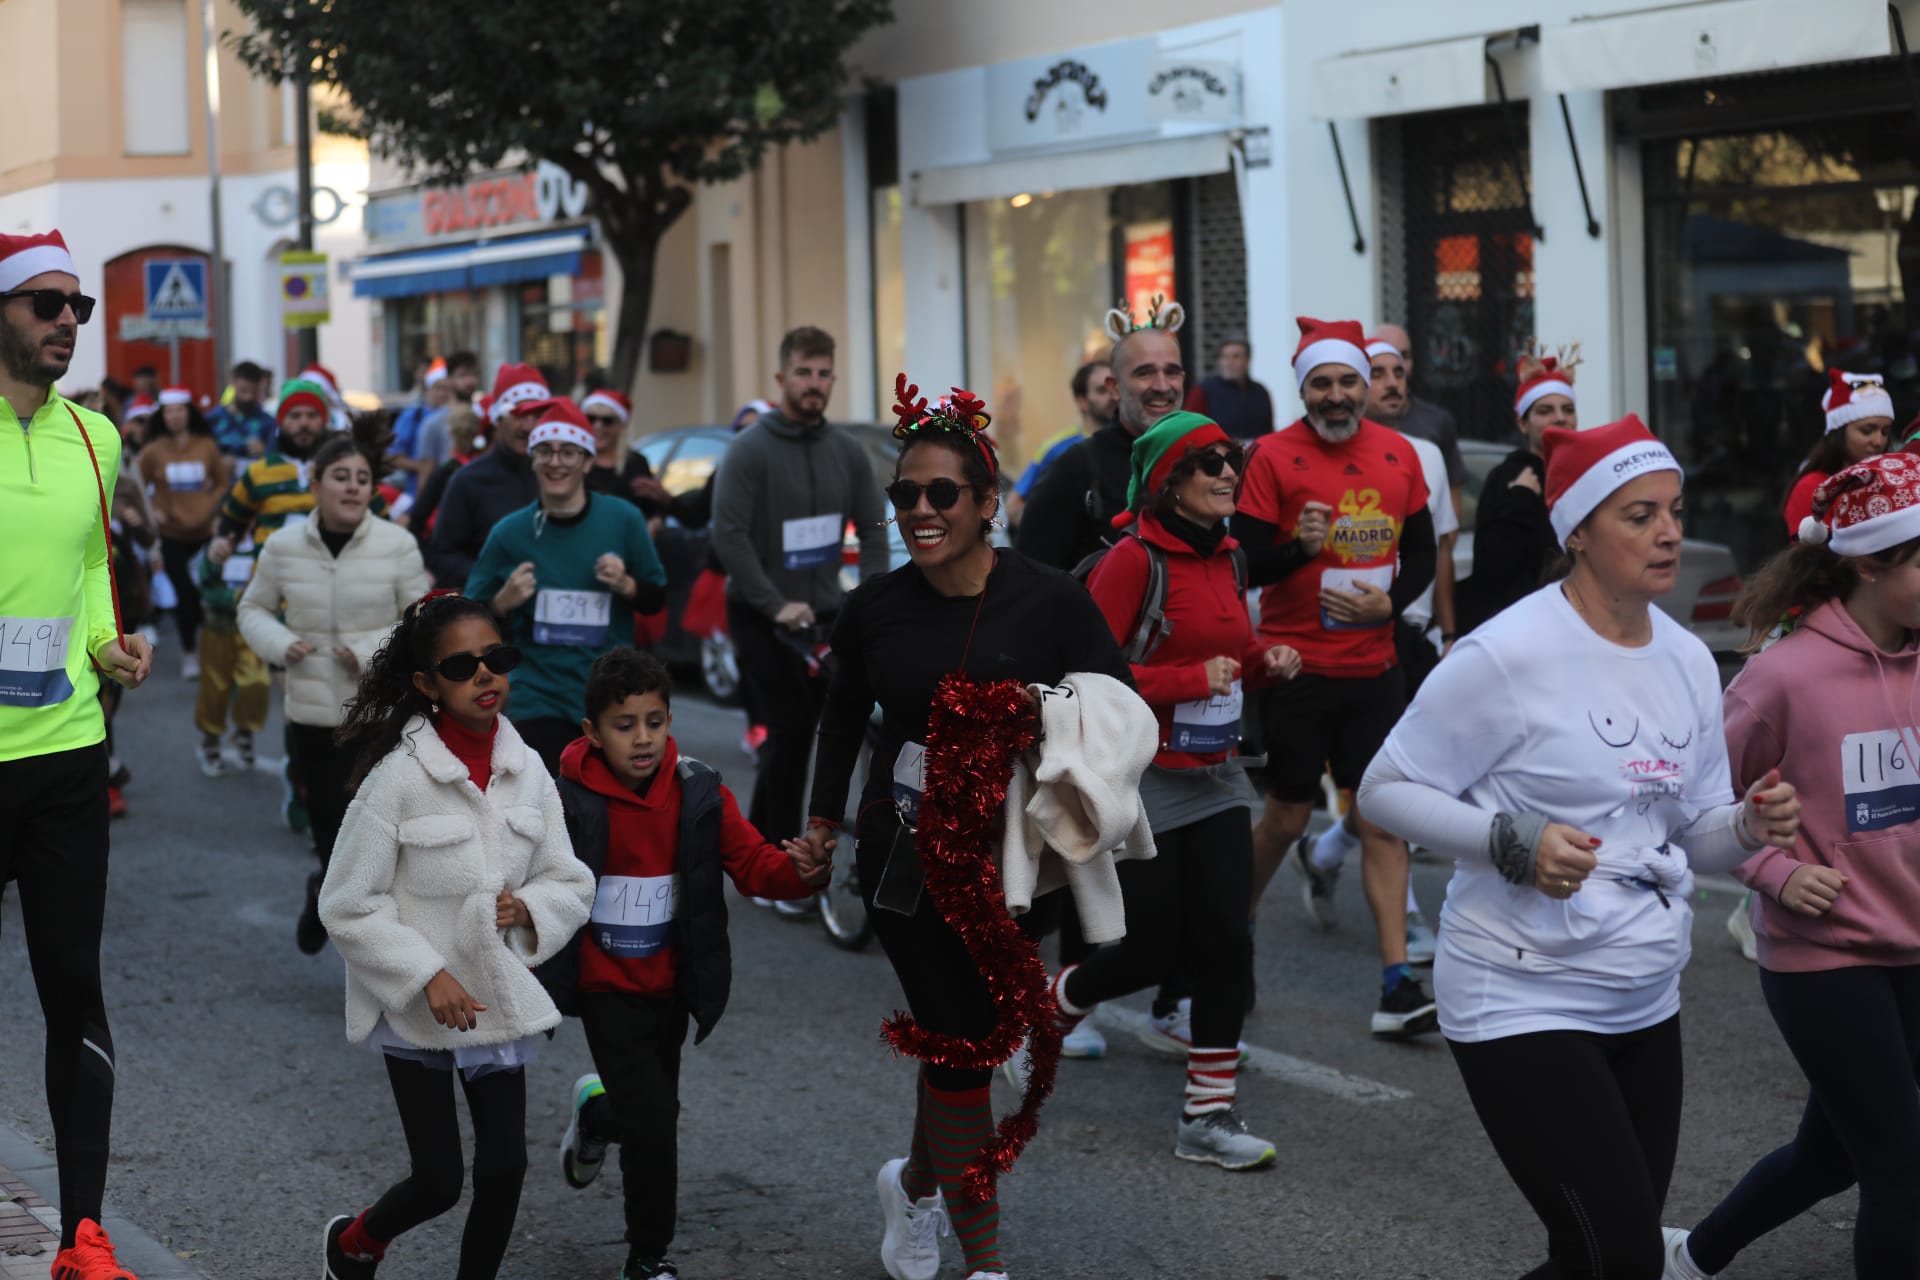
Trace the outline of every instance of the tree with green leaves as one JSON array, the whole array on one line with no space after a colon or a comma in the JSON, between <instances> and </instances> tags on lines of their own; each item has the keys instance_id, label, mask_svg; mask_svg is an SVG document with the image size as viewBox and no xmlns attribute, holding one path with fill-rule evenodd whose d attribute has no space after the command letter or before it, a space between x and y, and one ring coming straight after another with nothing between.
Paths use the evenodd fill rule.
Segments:
<instances>
[{"instance_id":1,"label":"tree with green leaves","mask_svg":"<svg viewBox=\"0 0 1920 1280\"><path fill-rule=\"evenodd\" d=\"M458 5L413 5L374 0L236 0L254 29L225 35L251 70L277 83L290 78L303 61L314 84L335 88L351 106L328 119L328 128L363 140L429 182L460 183L475 170L548 160L585 185L606 245L623 269L611 374L617 387L632 385L648 325L659 242L692 202L694 185L734 180L755 168L770 147L816 138L837 123L850 76L847 54L867 30L892 19L890 0L462 0Z\"/></svg>"}]
</instances>

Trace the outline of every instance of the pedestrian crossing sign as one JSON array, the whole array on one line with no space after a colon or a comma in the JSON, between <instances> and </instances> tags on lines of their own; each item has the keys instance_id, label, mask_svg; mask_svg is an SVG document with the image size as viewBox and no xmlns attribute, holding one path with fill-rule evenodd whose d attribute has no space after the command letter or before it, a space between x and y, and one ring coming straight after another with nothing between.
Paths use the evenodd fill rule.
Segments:
<instances>
[{"instance_id":1,"label":"pedestrian crossing sign","mask_svg":"<svg viewBox=\"0 0 1920 1280\"><path fill-rule=\"evenodd\" d=\"M206 323L208 319L206 263L193 259L150 259L144 263L144 274L147 318L151 321Z\"/></svg>"}]
</instances>

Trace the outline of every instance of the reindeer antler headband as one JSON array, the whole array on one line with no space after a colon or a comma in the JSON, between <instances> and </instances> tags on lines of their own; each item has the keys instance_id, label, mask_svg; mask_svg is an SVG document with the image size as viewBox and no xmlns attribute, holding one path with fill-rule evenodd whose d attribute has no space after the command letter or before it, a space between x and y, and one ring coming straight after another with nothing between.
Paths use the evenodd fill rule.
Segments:
<instances>
[{"instance_id":1,"label":"reindeer antler headband","mask_svg":"<svg viewBox=\"0 0 1920 1280\"><path fill-rule=\"evenodd\" d=\"M1155 294L1151 301L1146 319L1142 322L1136 322L1126 300L1107 312L1105 318L1106 333L1117 344L1132 333L1145 329L1157 329L1170 334L1176 333L1183 325L1186 318L1184 308L1178 302L1165 299L1164 295Z\"/></svg>"},{"instance_id":2,"label":"reindeer antler headband","mask_svg":"<svg viewBox=\"0 0 1920 1280\"><path fill-rule=\"evenodd\" d=\"M951 388L952 394L930 408L928 398L919 396L919 386L908 383L906 373L896 374L896 404L891 408L898 421L893 430L894 437L904 442L919 431L930 430L955 434L973 443L980 451L991 475L998 476L997 458L990 441L985 434L991 423L984 401L970 392L958 387Z\"/></svg>"}]
</instances>

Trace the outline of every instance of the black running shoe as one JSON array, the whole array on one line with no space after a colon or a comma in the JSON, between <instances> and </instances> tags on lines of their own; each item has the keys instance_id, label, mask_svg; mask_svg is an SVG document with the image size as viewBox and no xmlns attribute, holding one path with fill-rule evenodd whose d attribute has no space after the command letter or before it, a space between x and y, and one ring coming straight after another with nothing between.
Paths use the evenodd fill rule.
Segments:
<instances>
[{"instance_id":1,"label":"black running shoe","mask_svg":"<svg viewBox=\"0 0 1920 1280\"><path fill-rule=\"evenodd\" d=\"M334 1218L327 1224L324 1235L324 1275L327 1280L373 1280L378 1264L378 1258L365 1255L349 1255L342 1250L339 1243L340 1237L355 1220L352 1216L341 1215Z\"/></svg>"},{"instance_id":2,"label":"black running shoe","mask_svg":"<svg viewBox=\"0 0 1920 1280\"><path fill-rule=\"evenodd\" d=\"M621 1280L677 1280L680 1274L676 1263L666 1259L643 1259L630 1256L621 1273Z\"/></svg>"},{"instance_id":3,"label":"black running shoe","mask_svg":"<svg viewBox=\"0 0 1920 1280\"><path fill-rule=\"evenodd\" d=\"M1393 989L1383 995L1378 1008L1372 1015L1371 1030L1374 1035L1392 1038L1405 1038L1434 1032L1438 1029L1437 1006L1416 978L1405 975Z\"/></svg>"}]
</instances>

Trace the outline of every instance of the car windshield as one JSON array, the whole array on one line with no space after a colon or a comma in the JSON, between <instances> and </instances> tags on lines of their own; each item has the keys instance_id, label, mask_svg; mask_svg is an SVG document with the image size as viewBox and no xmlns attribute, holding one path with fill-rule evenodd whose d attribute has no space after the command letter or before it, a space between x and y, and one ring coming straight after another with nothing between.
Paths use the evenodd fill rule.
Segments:
<instances>
[{"instance_id":1,"label":"car windshield","mask_svg":"<svg viewBox=\"0 0 1920 1280\"><path fill-rule=\"evenodd\" d=\"M1512 446L1481 441L1464 440L1459 443L1466 474L1461 497L1459 516L1461 531L1466 532L1475 529L1479 497L1490 473L1512 450Z\"/></svg>"}]
</instances>

